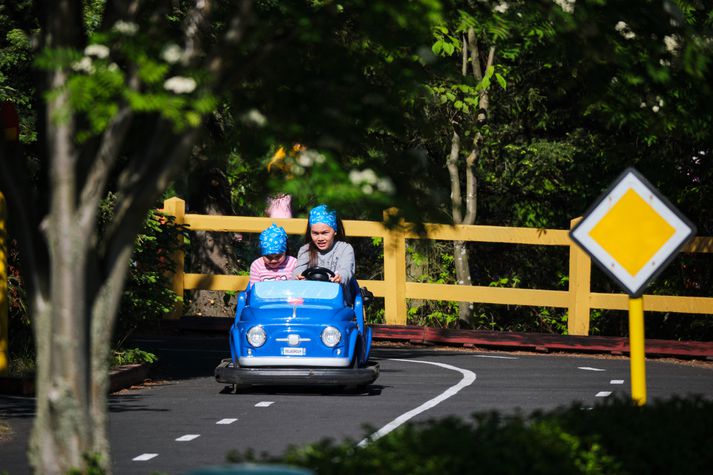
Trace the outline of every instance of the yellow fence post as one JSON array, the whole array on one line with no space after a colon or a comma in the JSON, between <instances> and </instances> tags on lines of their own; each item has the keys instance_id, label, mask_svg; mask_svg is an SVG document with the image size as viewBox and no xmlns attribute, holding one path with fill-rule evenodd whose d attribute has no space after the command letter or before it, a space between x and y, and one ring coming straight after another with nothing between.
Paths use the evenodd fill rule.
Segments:
<instances>
[{"instance_id":1,"label":"yellow fence post","mask_svg":"<svg viewBox=\"0 0 713 475\"><path fill-rule=\"evenodd\" d=\"M572 241L570 241L569 251L569 294L570 292L568 311L568 334L585 336L589 335L590 313L591 259L581 248ZM571 220L570 229L574 227L582 218L581 217Z\"/></svg>"},{"instance_id":2,"label":"yellow fence post","mask_svg":"<svg viewBox=\"0 0 713 475\"><path fill-rule=\"evenodd\" d=\"M406 325L406 292L405 288L406 278L406 250L404 227L400 225L386 231L383 242L384 250L384 294L385 320L386 324ZM393 210L386 210L384 214L384 220L387 221Z\"/></svg>"},{"instance_id":3,"label":"yellow fence post","mask_svg":"<svg viewBox=\"0 0 713 475\"><path fill-rule=\"evenodd\" d=\"M180 300L174 304L174 308L168 318L176 319L181 317L183 312L184 282L184 266L185 254L183 250L183 236L179 236L179 249L175 251L172 257L175 266L172 281L172 289L178 296ZM185 220L185 201L177 197L173 197L164 201L164 214L175 217L175 224L184 224Z\"/></svg>"},{"instance_id":4,"label":"yellow fence post","mask_svg":"<svg viewBox=\"0 0 713 475\"><path fill-rule=\"evenodd\" d=\"M9 332L8 309L9 304L8 299L7 256L7 237L6 222L7 214L5 196L0 192L0 375L4 375L8 373L9 359Z\"/></svg>"}]
</instances>

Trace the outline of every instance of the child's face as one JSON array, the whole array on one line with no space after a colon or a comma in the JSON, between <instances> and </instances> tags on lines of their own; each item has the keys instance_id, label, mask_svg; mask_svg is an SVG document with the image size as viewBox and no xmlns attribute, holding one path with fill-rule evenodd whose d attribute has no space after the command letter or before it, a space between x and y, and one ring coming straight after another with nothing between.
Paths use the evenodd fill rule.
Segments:
<instances>
[{"instance_id":1,"label":"child's face","mask_svg":"<svg viewBox=\"0 0 713 475\"><path fill-rule=\"evenodd\" d=\"M320 251L330 249L334 242L336 234L335 230L328 225L323 223L316 223L311 226L310 231L311 239Z\"/></svg>"},{"instance_id":2,"label":"child's face","mask_svg":"<svg viewBox=\"0 0 713 475\"><path fill-rule=\"evenodd\" d=\"M272 269L279 267L284 261L286 257L286 253L278 253L276 254L263 255L262 257L266 267Z\"/></svg>"}]
</instances>

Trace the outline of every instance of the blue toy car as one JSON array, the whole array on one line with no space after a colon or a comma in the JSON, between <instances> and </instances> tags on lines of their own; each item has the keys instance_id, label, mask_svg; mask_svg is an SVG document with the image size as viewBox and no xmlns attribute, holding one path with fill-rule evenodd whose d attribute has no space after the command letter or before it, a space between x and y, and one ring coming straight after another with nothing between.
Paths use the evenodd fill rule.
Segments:
<instances>
[{"instance_id":1,"label":"blue toy car","mask_svg":"<svg viewBox=\"0 0 713 475\"><path fill-rule=\"evenodd\" d=\"M257 385L314 385L364 388L379 376L379 365L369 361L372 332L365 322L362 292L355 280L351 280L346 297L342 285L327 281L315 280L286 280L255 283L239 294L235 319L229 334L231 358L223 360L215 370L216 381L241 387ZM326 269L305 270L306 278L329 279L325 275Z\"/></svg>"}]
</instances>

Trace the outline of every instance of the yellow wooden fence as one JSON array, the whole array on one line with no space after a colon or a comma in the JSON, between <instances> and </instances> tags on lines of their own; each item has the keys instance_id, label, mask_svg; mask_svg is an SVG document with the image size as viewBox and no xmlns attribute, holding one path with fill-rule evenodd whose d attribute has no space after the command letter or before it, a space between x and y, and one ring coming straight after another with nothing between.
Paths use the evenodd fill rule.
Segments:
<instances>
[{"instance_id":1,"label":"yellow wooden fence","mask_svg":"<svg viewBox=\"0 0 713 475\"><path fill-rule=\"evenodd\" d=\"M408 282L406 276L406 240L424 238L405 225L397 229L387 229L382 222L344 220L345 231L349 237L383 237L384 255L384 280L360 280L360 284L367 287L378 297L384 298L386 324L406 325L407 312L406 299L464 301L484 303L563 308L568 309L568 332L572 335L588 335L591 308L623 310L629 309L627 294L597 293L590 290L591 258L569 239L568 230L470 225L453 226L426 224L427 240L452 240L546 246L564 246L569 248L569 290L548 290ZM273 223L283 227L288 234L305 234L307 219L276 219L264 217L220 216L190 214L185 213L185 202L177 197L164 201L164 213L176 217L176 223L185 225L192 231L259 233ZM176 254L177 269L173 281L173 290L180 296L185 290L207 290L230 291L243 290L249 281L247 276L183 273L184 256L180 253ZM644 295L644 306L647 311L701 314L713 314L713 298L652 295ZM713 237L696 237L683 252L713 253Z\"/></svg>"}]
</instances>

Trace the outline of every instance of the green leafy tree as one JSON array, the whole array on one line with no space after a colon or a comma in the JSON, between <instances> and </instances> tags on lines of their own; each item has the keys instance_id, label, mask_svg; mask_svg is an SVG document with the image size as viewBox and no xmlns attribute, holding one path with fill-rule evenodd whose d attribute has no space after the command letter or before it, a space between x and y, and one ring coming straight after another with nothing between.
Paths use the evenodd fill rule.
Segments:
<instances>
[{"instance_id":1,"label":"green leafy tree","mask_svg":"<svg viewBox=\"0 0 713 475\"><path fill-rule=\"evenodd\" d=\"M349 6L331 2L203 2L139 3L63 0L53 4L16 2L13 9L0 11L14 28L3 32L13 42L2 53L0 87L21 89L22 144L3 142L0 151L0 187L9 199L12 234L17 237L37 349L37 412L30 442L30 461L37 473L61 473L92 468L110 471L106 408L111 339L135 241L146 216L190 156L205 146L208 130L215 121L236 137L234 152L249 166L263 166L278 143L305 142L329 160L310 163L308 178L324 184L329 173L344 172L339 164L367 163L367 159L383 157L390 149L384 135L395 133L400 103L389 100L397 90L406 98L416 80L403 81L418 64L415 43L429 31L431 21L438 16L438 2L350 2ZM110 192L115 199L112 220L100 226L101 204ZM393 194L393 189L370 194L378 199ZM351 185L366 196L364 182ZM304 156L293 165L306 169ZM27 82L13 73L27 71Z\"/></svg>"}]
</instances>

